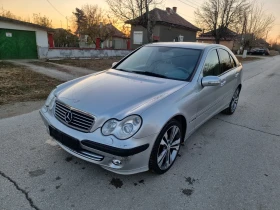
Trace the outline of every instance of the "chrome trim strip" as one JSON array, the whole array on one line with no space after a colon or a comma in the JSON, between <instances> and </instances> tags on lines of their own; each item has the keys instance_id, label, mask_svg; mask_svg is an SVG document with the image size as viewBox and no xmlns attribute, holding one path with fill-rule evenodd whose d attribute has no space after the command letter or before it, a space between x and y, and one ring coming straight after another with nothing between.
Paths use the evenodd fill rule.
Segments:
<instances>
[{"instance_id":1,"label":"chrome trim strip","mask_svg":"<svg viewBox=\"0 0 280 210\"><path fill-rule=\"evenodd\" d=\"M98 155L94 153L84 151L80 152L78 152L60 143L59 141L55 140L60 146L65 148L70 151L80 156L82 156L86 158L91 159L95 161L102 161L104 158L104 156Z\"/></svg>"}]
</instances>

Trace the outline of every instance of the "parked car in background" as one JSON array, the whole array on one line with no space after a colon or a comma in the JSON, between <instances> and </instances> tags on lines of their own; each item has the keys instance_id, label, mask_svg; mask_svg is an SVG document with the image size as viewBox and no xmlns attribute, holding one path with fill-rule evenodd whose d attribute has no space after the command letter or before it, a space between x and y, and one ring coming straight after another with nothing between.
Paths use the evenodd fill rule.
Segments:
<instances>
[{"instance_id":1,"label":"parked car in background","mask_svg":"<svg viewBox=\"0 0 280 210\"><path fill-rule=\"evenodd\" d=\"M236 109L242 85L242 66L232 52L225 46L213 44L187 43L152 43L139 48L117 63L113 64L112 68L95 74L89 75L70 81L58 86L50 94L40 113L49 133L64 150L81 159L97 164L106 169L119 174L132 174L150 170L160 174L169 170L177 158L182 143L205 122L215 115L221 112L231 115Z\"/></svg>"},{"instance_id":2,"label":"parked car in background","mask_svg":"<svg viewBox=\"0 0 280 210\"><path fill-rule=\"evenodd\" d=\"M250 55L270 55L270 53L268 49L264 49L256 48L254 49L253 49L247 53Z\"/></svg>"}]
</instances>

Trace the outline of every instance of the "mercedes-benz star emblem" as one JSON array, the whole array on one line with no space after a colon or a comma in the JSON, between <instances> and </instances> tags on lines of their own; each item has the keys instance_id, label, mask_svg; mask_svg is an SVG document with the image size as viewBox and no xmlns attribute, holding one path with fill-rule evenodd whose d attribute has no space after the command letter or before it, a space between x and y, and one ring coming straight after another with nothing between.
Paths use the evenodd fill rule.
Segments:
<instances>
[{"instance_id":1,"label":"mercedes-benz star emblem","mask_svg":"<svg viewBox=\"0 0 280 210\"><path fill-rule=\"evenodd\" d=\"M70 123L71 122L73 118L71 110L67 112L66 111L65 118L66 123Z\"/></svg>"}]
</instances>

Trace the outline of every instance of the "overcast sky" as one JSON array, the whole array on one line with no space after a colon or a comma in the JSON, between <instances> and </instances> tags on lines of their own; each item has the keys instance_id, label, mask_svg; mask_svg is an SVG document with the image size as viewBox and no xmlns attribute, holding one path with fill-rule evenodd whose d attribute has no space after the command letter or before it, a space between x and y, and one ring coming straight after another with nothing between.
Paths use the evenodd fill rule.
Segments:
<instances>
[{"instance_id":1,"label":"overcast sky","mask_svg":"<svg viewBox=\"0 0 280 210\"><path fill-rule=\"evenodd\" d=\"M108 7L105 0L4 0L0 0L0 9L9 10L13 13L17 15L25 18L30 17L31 19L33 13L40 13L41 15L45 15L51 18L53 23L53 28L61 27L62 23L62 27L66 28L66 16L70 18L72 15L72 13L76 7L80 7L85 4L97 4L101 7L108 9ZM178 7L178 13L191 23L194 23L194 10L205 1L203 0L165 0L163 7L171 7L175 6ZM276 18L275 26L273 30L269 33L269 38L276 38L280 33L280 0L258 0L264 3L264 6L267 13L272 13ZM58 11L55 10L48 2L48 1L52 3L53 5Z\"/></svg>"}]
</instances>

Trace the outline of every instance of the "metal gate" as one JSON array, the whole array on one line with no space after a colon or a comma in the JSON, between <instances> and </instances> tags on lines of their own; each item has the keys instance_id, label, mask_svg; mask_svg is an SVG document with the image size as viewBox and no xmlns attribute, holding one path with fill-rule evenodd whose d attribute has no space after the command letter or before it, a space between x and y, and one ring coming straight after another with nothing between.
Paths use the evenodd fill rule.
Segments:
<instances>
[{"instance_id":1,"label":"metal gate","mask_svg":"<svg viewBox=\"0 0 280 210\"><path fill-rule=\"evenodd\" d=\"M18 30L4 29L0 29L0 59L37 59L38 57L37 53L36 36L34 31L24 31Z\"/></svg>"}]
</instances>

